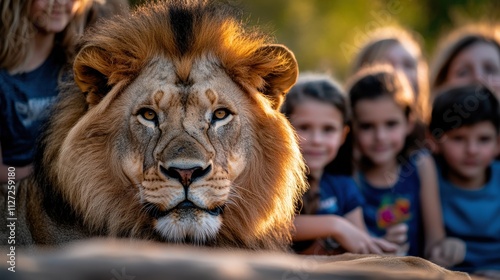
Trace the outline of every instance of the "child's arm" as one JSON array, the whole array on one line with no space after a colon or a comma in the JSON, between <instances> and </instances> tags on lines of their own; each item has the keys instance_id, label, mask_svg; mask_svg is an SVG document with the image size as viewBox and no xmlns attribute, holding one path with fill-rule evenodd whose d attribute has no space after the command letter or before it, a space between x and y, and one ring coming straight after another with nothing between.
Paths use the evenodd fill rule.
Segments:
<instances>
[{"instance_id":1,"label":"child's arm","mask_svg":"<svg viewBox=\"0 0 500 280\"><path fill-rule=\"evenodd\" d=\"M364 254L369 253L381 253L380 249L370 245L370 239L368 235L358 229L343 217L335 215L297 215L294 221L296 230L293 239L295 241L311 240L312 239L332 237L334 239L346 250L353 253L360 253Z\"/></svg>"},{"instance_id":2,"label":"child's arm","mask_svg":"<svg viewBox=\"0 0 500 280\"><path fill-rule=\"evenodd\" d=\"M330 237L334 239L347 251L354 253L369 254L367 253L381 254L385 251L395 251L396 246L389 243L380 245L379 242L373 239L365 232L359 229L349 221L343 217L335 215L297 215L294 220L295 228L295 233L293 237L294 241L312 240L313 239Z\"/></svg>"},{"instance_id":3,"label":"child's arm","mask_svg":"<svg viewBox=\"0 0 500 280\"><path fill-rule=\"evenodd\" d=\"M435 163L430 155L425 154L420 156L417 161L417 166L421 184L421 190L420 194L421 202L421 209L422 213L425 238L425 256L429 257L434 247L438 245L446 236L443 221L438 186L438 182Z\"/></svg>"},{"instance_id":4,"label":"child's arm","mask_svg":"<svg viewBox=\"0 0 500 280\"><path fill-rule=\"evenodd\" d=\"M421 184L421 204L425 233L425 257L438 264L445 267L450 267L458 263L462 262L466 252L465 243L459 239L455 238L447 238L444 228L444 224L442 218L442 210L440 201L436 167L434 161L430 155L422 155L417 162Z\"/></svg>"},{"instance_id":5,"label":"child's arm","mask_svg":"<svg viewBox=\"0 0 500 280\"><path fill-rule=\"evenodd\" d=\"M431 156L432 155L424 154L419 157L417 161L417 166L419 174L421 185L420 197L421 203L421 209L422 213L425 238L425 255L427 256L430 252L431 248L444 238L445 238L445 232L442 217L441 207L438 188L438 182L435 164Z\"/></svg>"}]
</instances>

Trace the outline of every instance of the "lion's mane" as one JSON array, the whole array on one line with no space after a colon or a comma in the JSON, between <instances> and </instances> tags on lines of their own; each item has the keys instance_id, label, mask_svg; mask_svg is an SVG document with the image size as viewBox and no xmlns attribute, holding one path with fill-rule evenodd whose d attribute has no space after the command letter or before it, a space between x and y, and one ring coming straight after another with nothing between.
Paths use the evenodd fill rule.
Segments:
<instances>
[{"instance_id":1,"label":"lion's mane","mask_svg":"<svg viewBox=\"0 0 500 280\"><path fill-rule=\"evenodd\" d=\"M256 30L245 28L227 7L203 1L161 1L139 8L127 17L113 19L88 32L83 38L74 65L74 79L64 85L60 100L56 105L39 145L35 165L35 176L28 182L34 193L39 191L46 217L58 228L77 228L77 236L110 236L165 240L152 229L150 218L139 201L138 183L133 181L127 166L136 164L141 155L121 154L123 149L142 145L130 137L130 131L120 129L124 124L118 116L134 104L123 101L124 91L147 69L155 69L155 61L159 56L174 65L177 82L190 86L192 65L202 57L217 64L247 97L249 106L242 108L247 126L241 129L249 131L251 146L242 172L233 182L224 211L222 224L214 240L204 242L210 246L284 250L291 240L292 221L297 201L306 189L305 169L293 129L278 109L286 93L296 80L298 69L292 53L282 46L270 44L269 38ZM72 239L72 230L67 231L67 238L57 237L57 231L40 233L41 229L31 227L34 243L56 243Z\"/></svg>"}]
</instances>

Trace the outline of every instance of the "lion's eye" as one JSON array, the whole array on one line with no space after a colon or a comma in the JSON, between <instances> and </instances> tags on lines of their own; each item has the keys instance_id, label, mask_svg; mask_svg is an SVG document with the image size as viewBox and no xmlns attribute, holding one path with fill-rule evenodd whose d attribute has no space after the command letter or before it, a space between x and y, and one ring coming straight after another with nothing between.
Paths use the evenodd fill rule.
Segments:
<instances>
[{"instance_id":1,"label":"lion's eye","mask_svg":"<svg viewBox=\"0 0 500 280\"><path fill-rule=\"evenodd\" d=\"M229 110L224 108L220 108L222 109L216 109L218 110L214 111L212 119L214 121L222 120L229 116L230 114Z\"/></svg>"},{"instance_id":2,"label":"lion's eye","mask_svg":"<svg viewBox=\"0 0 500 280\"><path fill-rule=\"evenodd\" d=\"M150 109L142 109L139 113L144 119L150 121L155 121L157 117L157 116L156 112Z\"/></svg>"}]
</instances>

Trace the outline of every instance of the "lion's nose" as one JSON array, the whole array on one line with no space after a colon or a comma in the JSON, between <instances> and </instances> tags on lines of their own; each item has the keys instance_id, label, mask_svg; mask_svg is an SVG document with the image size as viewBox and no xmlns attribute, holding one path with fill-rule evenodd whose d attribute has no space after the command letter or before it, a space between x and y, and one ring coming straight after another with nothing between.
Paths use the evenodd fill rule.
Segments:
<instances>
[{"instance_id":1,"label":"lion's nose","mask_svg":"<svg viewBox=\"0 0 500 280\"><path fill-rule=\"evenodd\" d=\"M162 167L162 171L166 176L179 180L179 181L182 185L186 187L190 185L191 183L197 179L202 177L209 173L211 170L211 166L210 164L207 168L197 167L186 169L174 167L169 167L171 168L166 169Z\"/></svg>"}]
</instances>

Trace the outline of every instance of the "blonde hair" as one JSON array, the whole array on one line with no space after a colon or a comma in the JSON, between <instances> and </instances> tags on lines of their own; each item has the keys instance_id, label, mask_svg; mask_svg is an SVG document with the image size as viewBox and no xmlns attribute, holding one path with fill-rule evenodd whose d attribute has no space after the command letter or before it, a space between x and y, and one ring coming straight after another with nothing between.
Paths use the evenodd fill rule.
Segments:
<instances>
[{"instance_id":1,"label":"blonde hair","mask_svg":"<svg viewBox=\"0 0 500 280\"><path fill-rule=\"evenodd\" d=\"M25 61L29 54L29 45L36 32L32 22L29 17L29 13L34 0L2 0L0 8L0 13L2 24L0 27L0 36L3 40L0 44L0 68L13 69L20 65ZM93 0L75 0L81 3L74 17L63 31L55 35L56 39L63 49L69 61L74 55L74 50L75 42L83 32L85 15ZM51 5L55 0L49 0Z\"/></svg>"},{"instance_id":2,"label":"blonde hair","mask_svg":"<svg viewBox=\"0 0 500 280\"><path fill-rule=\"evenodd\" d=\"M450 65L453 59L465 48L476 42L483 42L490 43L496 46L500 52L500 24L478 23L472 23L457 28L447 35L441 37L431 60L430 75L430 87L433 92L440 88L445 82Z\"/></svg>"},{"instance_id":3,"label":"blonde hair","mask_svg":"<svg viewBox=\"0 0 500 280\"><path fill-rule=\"evenodd\" d=\"M364 67L379 63L380 58L383 52L393 45L398 44L408 51L414 58L417 64L417 87L414 92L417 100L416 113L418 118L424 122L428 120L430 112L430 104L428 78L428 67L427 62L422 52L422 41L419 35L407 29L397 26L389 26L377 29L370 33L359 51L353 60L353 64L351 70L351 75L357 72Z\"/></svg>"}]
</instances>

